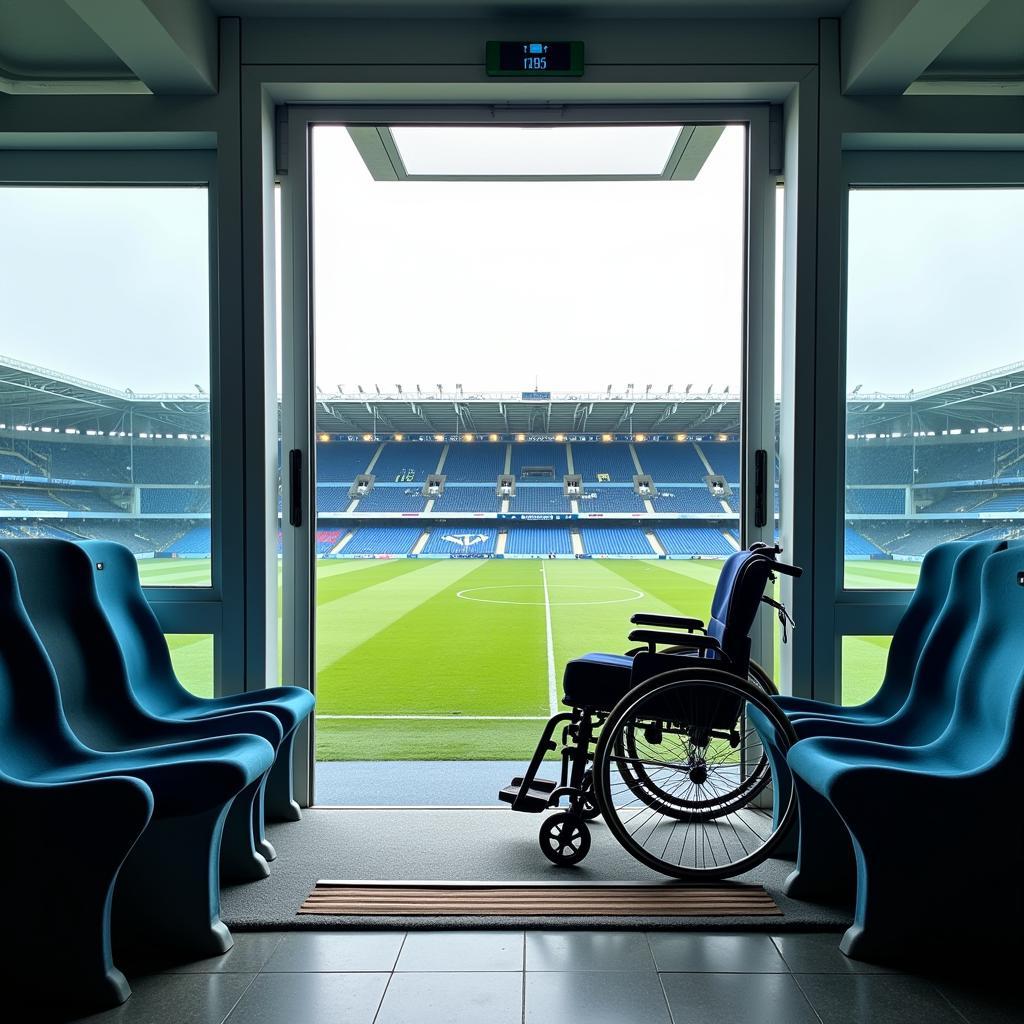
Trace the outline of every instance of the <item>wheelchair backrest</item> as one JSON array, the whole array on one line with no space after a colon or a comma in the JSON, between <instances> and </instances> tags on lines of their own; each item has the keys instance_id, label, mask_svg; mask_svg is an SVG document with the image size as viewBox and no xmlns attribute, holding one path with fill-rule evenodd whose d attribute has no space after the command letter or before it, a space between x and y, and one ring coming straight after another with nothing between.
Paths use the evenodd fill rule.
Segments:
<instances>
[{"instance_id":1,"label":"wheelchair backrest","mask_svg":"<svg viewBox=\"0 0 1024 1024\"><path fill-rule=\"evenodd\" d=\"M708 635L718 640L724 654L733 663L744 670L750 658L750 633L763 596L776 562L772 548L760 547L737 552L729 557L724 563L714 595L707 627ZM709 658L717 658L716 652L709 652Z\"/></svg>"}]
</instances>

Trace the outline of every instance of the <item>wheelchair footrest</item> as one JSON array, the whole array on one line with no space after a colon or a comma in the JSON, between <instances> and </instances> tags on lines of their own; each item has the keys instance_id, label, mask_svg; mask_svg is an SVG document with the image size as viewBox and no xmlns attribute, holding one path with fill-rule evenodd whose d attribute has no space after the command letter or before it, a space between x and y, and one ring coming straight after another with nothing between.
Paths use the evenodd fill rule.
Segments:
<instances>
[{"instance_id":1,"label":"wheelchair footrest","mask_svg":"<svg viewBox=\"0 0 1024 1024\"><path fill-rule=\"evenodd\" d=\"M548 809L550 795L558 786L557 782L543 779L535 778L524 791L524 777L515 777L510 785L499 791L498 797L501 801L511 804L517 804L514 809L527 812L538 813Z\"/></svg>"}]
</instances>

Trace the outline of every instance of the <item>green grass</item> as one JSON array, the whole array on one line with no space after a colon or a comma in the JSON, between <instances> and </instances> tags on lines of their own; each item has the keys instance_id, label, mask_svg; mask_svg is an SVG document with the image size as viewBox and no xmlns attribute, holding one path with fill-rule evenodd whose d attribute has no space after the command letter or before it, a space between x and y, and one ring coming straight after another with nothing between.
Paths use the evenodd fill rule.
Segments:
<instances>
[{"instance_id":1,"label":"green grass","mask_svg":"<svg viewBox=\"0 0 1024 1024\"><path fill-rule=\"evenodd\" d=\"M531 754L549 707L544 578L549 592L553 659L557 683L565 662L589 651L625 651L630 613L639 610L706 616L721 563L717 561L574 560L395 560L318 561L317 674L318 716L369 716L362 718L318 717L316 733L318 759L521 759ZM889 637L845 637L843 643L843 702L858 703L873 694L882 676ZM170 636L175 669L188 688L205 696L212 692L213 642L210 636ZM918 566L904 563L855 563L848 565L847 586L914 586ZM205 560L142 562L143 580L148 583L195 584L209 578Z\"/></svg>"}]
</instances>

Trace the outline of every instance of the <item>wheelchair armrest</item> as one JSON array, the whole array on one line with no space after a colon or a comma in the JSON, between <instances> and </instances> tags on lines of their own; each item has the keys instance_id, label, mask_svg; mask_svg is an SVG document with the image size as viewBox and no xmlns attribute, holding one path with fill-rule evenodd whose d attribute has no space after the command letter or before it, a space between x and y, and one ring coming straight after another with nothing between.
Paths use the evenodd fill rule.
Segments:
<instances>
[{"instance_id":1,"label":"wheelchair armrest","mask_svg":"<svg viewBox=\"0 0 1024 1024\"><path fill-rule=\"evenodd\" d=\"M630 617L630 622L635 625L665 627L703 632L706 627L701 620L694 618L669 615L642 613L635 613Z\"/></svg>"},{"instance_id":2,"label":"wheelchair armrest","mask_svg":"<svg viewBox=\"0 0 1024 1024\"><path fill-rule=\"evenodd\" d=\"M647 644L650 653L655 653L657 644L670 644L674 646L698 651L721 650L718 639L708 636L690 633L683 633L661 632L649 630L633 630L628 636L629 641L636 641Z\"/></svg>"}]
</instances>

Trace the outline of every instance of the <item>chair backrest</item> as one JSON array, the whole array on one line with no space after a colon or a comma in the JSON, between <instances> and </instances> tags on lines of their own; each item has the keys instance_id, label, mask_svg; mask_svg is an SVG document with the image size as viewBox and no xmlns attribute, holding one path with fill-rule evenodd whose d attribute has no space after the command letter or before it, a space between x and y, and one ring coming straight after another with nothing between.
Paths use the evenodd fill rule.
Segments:
<instances>
[{"instance_id":1,"label":"chair backrest","mask_svg":"<svg viewBox=\"0 0 1024 1024\"><path fill-rule=\"evenodd\" d=\"M901 732L901 741L911 746L929 743L941 734L951 719L955 706L957 690L964 664L972 645L980 614L982 572L989 556L1008 547L1004 540L959 544L945 601L923 646L907 699L899 712L896 726Z\"/></svg>"},{"instance_id":2,"label":"chair backrest","mask_svg":"<svg viewBox=\"0 0 1024 1024\"><path fill-rule=\"evenodd\" d=\"M10 559L0 551L0 683L0 769L17 779L31 779L39 770L65 763L79 756L85 749L70 730L62 708L61 697L53 668L22 602L14 567Z\"/></svg>"},{"instance_id":3,"label":"chair backrest","mask_svg":"<svg viewBox=\"0 0 1024 1024\"><path fill-rule=\"evenodd\" d=\"M1009 771L1013 787L1012 796L1016 796L1019 771L1024 761L1024 625L1024 548L1015 545L989 556L982 571L980 619L960 679L954 712L948 726L933 748L954 772L987 770Z\"/></svg>"},{"instance_id":4,"label":"chair backrest","mask_svg":"<svg viewBox=\"0 0 1024 1024\"><path fill-rule=\"evenodd\" d=\"M769 580L779 564L774 557L775 549L762 546L736 552L727 558L722 568L713 598L709 617L706 628L708 635L718 640L725 656L740 670L744 672L749 661L751 645L750 634ZM710 652L708 657L715 658L715 652Z\"/></svg>"},{"instance_id":5,"label":"chair backrest","mask_svg":"<svg viewBox=\"0 0 1024 1024\"><path fill-rule=\"evenodd\" d=\"M64 713L75 734L87 745L96 749L116 749L127 738L136 736L135 725L145 714L132 692L120 647L101 606L93 580L93 570L89 554L74 542L47 539L0 540L0 549L13 562L25 608L57 674Z\"/></svg>"},{"instance_id":6,"label":"chair backrest","mask_svg":"<svg viewBox=\"0 0 1024 1024\"><path fill-rule=\"evenodd\" d=\"M151 714L160 715L171 713L188 702L189 695L176 676L165 636L142 588L136 559L128 548L120 544L104 541L89 541L78 544L88 555L98 598L118 640L132 690L139 701Z\"/></svg>"},{"instance_id":7,"label":"chair backrest","mask_svg":"<svg viewBox=\"0 0 1024 1024\"><path fill-rule=\"evenodd\" d=\"M959 556L970 546L969 542L949 542L935 546L924 556L917 584L909 602L895 629L887 658L885 671L878 693L870 702L877 712L888 717L896 714L906 703L924 649L949 594L955 565Z\"/></svg>"}]
</instances>

